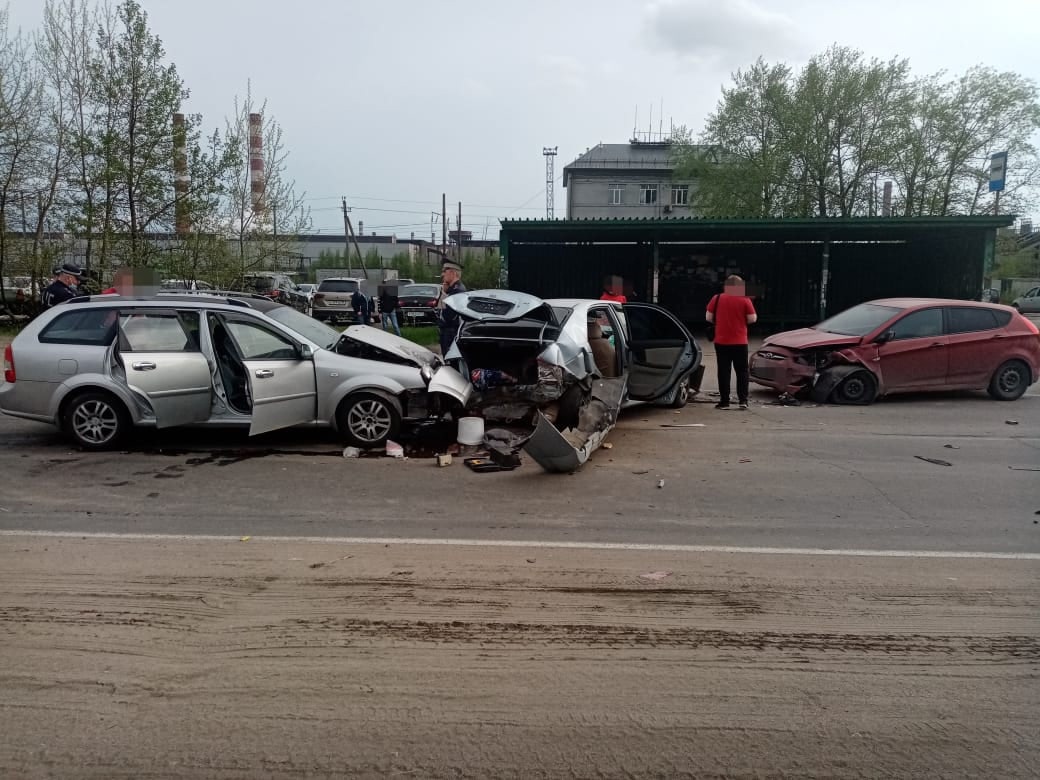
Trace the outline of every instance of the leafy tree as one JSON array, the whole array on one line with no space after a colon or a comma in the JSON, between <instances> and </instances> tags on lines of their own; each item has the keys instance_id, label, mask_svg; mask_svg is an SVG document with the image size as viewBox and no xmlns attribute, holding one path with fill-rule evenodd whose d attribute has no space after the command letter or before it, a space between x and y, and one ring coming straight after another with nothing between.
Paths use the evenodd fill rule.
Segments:
<instances>
[{"instance_id":1,"label":"leafy tree","mask_svg":"<svg viewBox=\"0 0 1040 780\"><path fill-rule=\"evenodd\" d=\"M107 253L118 242L118 264L147 264L157 262L158 248L146 235L150 232L168 232L173 224L174 209L172 116L189 94L172 63L167 65L161 40L150 32L147 17L137 0L123 0L117 7L114 21L100 28L95 55L91 61L92 96L98 107L100 125L96 130L95 150L102 166L105 193L104 246Z\"/></svg>"},{"instance_id":2,"label":"leafy tree","mask_svg":"<svg viewBox=\"0 0 1040 780\"><path fill-rule=\"evenodd\" d=\"M993 199L987 197L989 156L998 151L1009 151L1009 185L1003 199L1007 210L1024 210L1031 205L1040 176L1040 162L1030 139L1040 127L1040 105L1036 83L1015 73L1000 73L985 67L973 68L960 78L946 81L943 74L913 79L907 60L866 60L860 51L834 45L796 73L783 64L771 65L760 59L749 70L736 72L696 144L690 133L680 134L675 145L677 176L696 178L698 185L692 194L694 208L708 216L849 216L878 213L877 193L883 181L894 181L894 212L909 215L987 212L993 209Z\"/></svg>"}]
</instances>

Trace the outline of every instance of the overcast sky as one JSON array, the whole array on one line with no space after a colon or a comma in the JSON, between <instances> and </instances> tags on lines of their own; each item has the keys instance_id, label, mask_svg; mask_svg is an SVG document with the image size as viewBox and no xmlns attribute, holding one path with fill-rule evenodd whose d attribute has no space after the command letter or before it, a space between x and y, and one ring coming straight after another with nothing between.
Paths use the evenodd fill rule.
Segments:
<instances>
[{"instance_id":1,"label":"overcast sky","mask_svg":"<svg viewBox=\"0 0 1040 780\"><path fill-rule=\"evenodd\" d=\"M307 196L316 230L342 233L339 199L344 194L365 230L429 236L432 215L446 192L451 215L462 200L464 228L496 238L498 218L545 216L545 146L556 146L556 217L566 215L560 173L564 165L596 143L624 143L631 137L637 108L641 129L664 122L699 130L733 72L760 57L797 66L835 42L880 58L907 57L916 75L946 70L955 75L978 63L1040 79L1040 0L1009 0L988 4L972 0L447 0L438 3L410 0L141 0L151 25L192 93L185 110L202 114L206 128L219 127L248 83L284 129L290 173ZM9 0L13 26L37 27L43 0Z\"/></svg>"}]
</instances>

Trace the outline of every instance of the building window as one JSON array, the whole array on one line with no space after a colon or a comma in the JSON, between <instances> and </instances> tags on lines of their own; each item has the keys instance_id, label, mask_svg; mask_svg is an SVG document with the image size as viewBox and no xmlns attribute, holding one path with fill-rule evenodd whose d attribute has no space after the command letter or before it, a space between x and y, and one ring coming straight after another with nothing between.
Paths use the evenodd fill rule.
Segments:
<instances>
[{"instance_id":1,"label":"building window","mask_svg":"<svg viewBox=\"0 0 1040 780\"><path fill-rule=\"evenodd\" d=\"M657 185L649 185L645 184L640 186L640 205L652 205L657 203L658 197L658 189Z\"/></svg>"},{"instance_id":2,"label":"building window","mask_svg":"<svg viewBox=\"0 0 1040 780\"><path fill-rule=\"evenodd\" d=\"M689 202L689 185L673 185L671 191L672 193L671 204L675 206L688 206Z\"/></svg>"},{"instance_id":3,"label":"building window","mask_svg":"<svg viewBox=\"0 0 1040 780\"><path fill-rule=\"evenodd\" d=\"M624 185L618 184L612 184L609 188L609 199L608 201L609 205L623 205L623 197Z\"/></svg>"}]
</instances>

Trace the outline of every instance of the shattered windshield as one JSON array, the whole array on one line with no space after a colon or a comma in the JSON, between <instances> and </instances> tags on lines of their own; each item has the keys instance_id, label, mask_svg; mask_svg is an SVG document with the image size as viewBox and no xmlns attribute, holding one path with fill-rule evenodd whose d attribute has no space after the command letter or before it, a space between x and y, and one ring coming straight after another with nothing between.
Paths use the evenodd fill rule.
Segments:
<instances>
[{"instance_id":1,"label":"shattered windshield","mask_svg":"<svg viewBox=\"0 0 1040 780\"><path fill-rule=\"evenodd\" d=\"M331 349L339 338L341 334L329 326L290 307L285 306L276 308L266 312L267 316L283 325L312 342L326 349Z\"/></svg>"},{"instance_id":2,"label":"shattered windshield","mask_svg":"<svg viewBox=\"0 0 1040 780\"><path fill-rule=\"evenodd\" d=\"M816 325L814 329L834 334L854 336L863 336L871 332L902 310L895 307L882 306L874 304L861 304L834 316Z\"/></svg>"}]
</instances>

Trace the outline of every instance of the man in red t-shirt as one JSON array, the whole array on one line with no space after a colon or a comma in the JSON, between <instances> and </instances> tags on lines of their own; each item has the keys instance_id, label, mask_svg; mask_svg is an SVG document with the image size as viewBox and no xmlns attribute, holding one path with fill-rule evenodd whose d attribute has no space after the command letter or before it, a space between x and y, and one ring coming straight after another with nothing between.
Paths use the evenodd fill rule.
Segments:
<instances>
[{"instance_id":1,"label":"man in red t-shirt","mask_svg":"<svg viewBox=\"0 0 1040 780\"><path fill-rule=\"evenodd\" d=\"M731 367L735 370L737 378L737 391L739 407L743 410L748 409L749 384L748 361L748 325L757 321L757 314L751 301L746 295L743 279L735 274L726 278L723 294L714 296L709 303L706 315L707 321L715 325L715 345L720 399L715 408L730 409L730 385Z\"/></svg>"}]
</instances>

